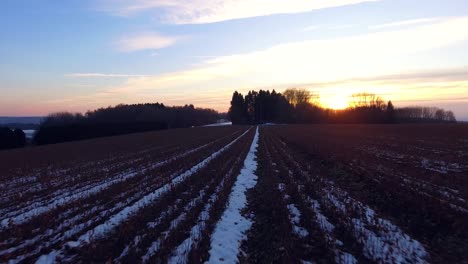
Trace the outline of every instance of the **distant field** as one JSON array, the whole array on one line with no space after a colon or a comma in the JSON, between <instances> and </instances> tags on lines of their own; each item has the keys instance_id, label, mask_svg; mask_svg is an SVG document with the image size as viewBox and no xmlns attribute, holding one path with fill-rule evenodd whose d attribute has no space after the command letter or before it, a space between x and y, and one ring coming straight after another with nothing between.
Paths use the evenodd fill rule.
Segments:
<instances>
[{"instance_id":1,"label":"distant field","mask_svg":"<svg viewBox=\"0 0 468 264\"><path fill-rule=\"evenodd\" d=\"M141 262L200 263L204 262L289 263L371 263L420 262L446 263L463 262L468 256L468 125L267 125L258 127L236 126L181 129L136 134L0 152L0 262L95 262L134 263Z\"/></svg>"},{"instance_id":2,"label":"distant field","mask_svg":"<svg viewBox=\"0 0 468 264\"><path fill-rule=\"evenodd\" d=\"M289 210L289 219L294 219L296 208L303 217L292 222L291 226L285 225L277 232L286 234L289 227L299 235L291 239L287 234L275 248L287 248L284 253L270 249L270 255L260 255L255 259L270 258L283 259L293 256L302 259L320 259L325 262L331 262L330 258L342 263L363 262L410 262L457 263L466 261L468 252L468 125L296 125L292 126L269 126L261 130L260 153L261 164L265 164L262 174L270 188L279 187L268 193L265 199L271 201L264 212ZM272 240L268 226L263 226L265 237L253 241ZM283 202L282 209L274 206ZM277 222L284 223L288 218ZM283 200L276 198L283 196Z\"/></svg>"}]
</instances>

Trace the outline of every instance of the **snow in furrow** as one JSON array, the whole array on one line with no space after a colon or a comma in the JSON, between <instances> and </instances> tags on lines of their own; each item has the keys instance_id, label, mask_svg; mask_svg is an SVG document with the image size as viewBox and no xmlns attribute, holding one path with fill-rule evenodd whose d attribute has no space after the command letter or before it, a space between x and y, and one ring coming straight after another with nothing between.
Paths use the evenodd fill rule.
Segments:
<instances>
[{"instance_id":1,"label":"snow in furrow","mask_svg":"<svg viewBox=\"0 0 468 264\"><path fill-rule=\"evenodd\" d=\"M297 207L296 208L295 204L288 204L287 207L289 211L289 215L291 223L293 227L293 230L295 234L302 238L307 237L309 234L309 232L305 229L304 228L299 226L301 217L301 214Z\"/></svg>"},{"instance_id":2,"label":"snow in furrow","mask_svg":"<svg viewBox=\"0 0 468 264\"><path fill-rule=\"evenodd\" d=\"M427 263L426 258L428 255L422 244L411 238L399 228L387 220L377 217L372 209L365 205L347 196L345 192L341 191L337 192L333 192L334 189L324 188L327 200L344 215L349 215L347 206L349 206L356 212L360 212L359 217L352 218L349 223L355 237L363 246L363 252L365 256L375 261L386 263L399 263L407 261L415 263ZM376 227L371 229L367 227Z\"/></svg>"},{"instance_id":3,"label":"snow in furrow","mask_svg":"<svg viewBox=\"0 0 468 264\"><path fill-rule=\"evenodd\" d=\"M219 192L221 191L224 186L225 179L223 179L214 192L210 197L208 202L203 209L199 216L197 220L197 224L193 226L190 232L190 236L181 243L173 252L171 257L169 258L168 263L173 264L183 264L187 263L188 259L188 255L192 249L194 247L198 244L201 239L202 232L206 229L206 223L209 219L210 215L209 213L211 209L214 204L218 199ZM228 175L231 173L229 171Z\"/></svg>"},{"instance_id":4,"label":"snow in furrow","mask_svg":"<svg viewBox=\"0 0 468 264\"><path fill-rule=\"evenodd\" d=\"M25 212L13 217L8 217L2 220L0 224L0 229L26 222L32 218L66 204L80 199L84 199L102 191L117 183L124 182L136 176L145 171L155 169L175 160L182 158L207 146L209 143L193 149L171 158L154 164L141 170L136 170L132 172L120 174L116 176L111 180L107 180L90 188L86 186L80 190L74 190L54 198L47 205L39 206L45 203L34 203L21 210Z\"/></svg>"},{"instance_id":5,"label":"snow in furrow","mask_svg":"<svg viewBox=\"0 0 468 264\"><path fill-rule=\"evenodd\" d=\"M352 234L363 247L363 254L370 259L383 263L400 263L404 262L421 263L427 263L428 254L423 245L406 234L398 227L387 220L376 216L375 212L368 206L350 197L348 193L334 186L333 181L323 181L324 186L321 188L324 193L322 198L332 205L336 210L340 214L347 219L351 216L354 217L348 221L349 227L353 229ZM290 155L288 158L299 170L301 167ZM304 176L308 176L306 172L300 171Z\"/></svg>"},{"instance_id":6,"label":"snow in furrow","mask_svg":"<svg viewBox=\"0 0 468 264\"><path fill-rule=\"evenodd\" d=\"M201 169L205 167L214 159L229 148L236 142L251 130L249 129L228 144L188 170L179 175L175 176L171 181L140 199L130 206L126 207L118 213L109 218L107 221L97 226L93 229L80 236L76 241L69 241L65 246L72 247L78 247L91 241L96 238L100 238L106 235L132 215L135 214L145 207L157 200L162 195L168 192L176 185L180 183ZM49 253L48 255L58 256L63 254L63 249L57 251L55 250Z\"/></svg>"},{"instance_id":7,"label":"snow in furrow","mask_svg":"<svg viewBox=\"0 0 468 264\"><path fill-rule=\"evenodd\" d=\"M203 198L205 196L205 192L208 186L202 190L196 198L191 201L183 208L182 213L178 217L171 221L169 229L163 232L163 236L158 238L157 240L152 243L145 254L142 258L142 263L148 263L151 258L152 257L157 254L163 242L165 241L172 231L176 229L182 221L186 219L186 215L188 211L195 207Z\"/></svg>"},{"instance_id":8,"label":"snow in furrow","mask_svg":"<svg viewBox=\"0 0 468 264\"><path fill-rule=\"evenodd\" d=\"M170 215L179 207L182 201L182 199L177 199L174 204L168 207L165 211L160 214L158 218L153 221L145 223L148 229L153 229L157 227ZM145 238L147 235L146 233L144 234L140 234L136 235L132 241L125 247L119 256L119 257L114 260L114 263L121 263L123 258L127 256L130 251L130 249L135 248L140 244L141 240Z\"/></svg>"},{"instance_id":9,"label":"snow in furrow","mask_svg":"<svg viewBox=\"0 0 468 264\"><path fill-rule=\"evenodd\" d=\"M213 180L208 184L200 191L198 196L189 202L183 209L181 214L174 220L172 220L169 229L163 232L163 236L154 241L148 249L146 253L142 258L142 262L147 262L152 256L156 255L161 245L167 237L168 237L172 230L176 229L180 222L184 220L187 212L189 211L199 203L206 193ZM156 221L150 222L147 223L148 228L154 228L160 225L163 220L175 210L177 209L182 200L178 199L175 204L169 207L166 211L161 213L161 214ZM120 263L121 259L127 255L129 250L131 246L137 246L140 240L146 237L146 234L135 236L134 242L126 247L118 258L113 262Z\"/></svg>"},{"instance_id":10,"label":"snow in furrow","mask_svg":"<svg viewBox=\"0 0 468 264\"><path fill-rule=\"evenodd\" d=\"M308 237L309 233L307 230L300 226L301 217L301 213L295 204L291 203L286 205L288 206L287 207L289 212L289 216L290 222L293 228L293 232L298 236L302 238ZM285 189L285 185L284 183L280 183L279 185L278 183L278 189L282 195L284 201L287 203L289 198L289 195L287 195Z\"/></svg>"},{"instance_id":11,"label":"snow in furrow","mask_svg":"<svg viewBox=\"0 0 468 264\"><path fill-rule=\"evenodd\" d=\"M76 187L74 186L62 189L59 189L52 193L47 195L48 197L43 196L26 202L30 205L26 205L14 206L17 208L4 208L0 209L0 215L3 215L3 218L7 218L15 216L38 207L42 207L44 204L51 203L55 200L57 200L75 193L84 191L84 190L92 188L102 183L104 181L99 181L95 182L89 181L89 183ZM142 172L145 170L150 170L176 159L182 158L207 146L223 140L228 137L232 136L238 132L235 132L231 134L190 150L166 160L163 164L154 164L150 166L143 166L137 170L133 169L129 169L109 179L105 179L108 181L121 178L127 174ZM128 161L114 165L108 166L101 169L102 170L108 171L124 164L131 164L143 160L143 158L137 158L128 163ZM76 179L76 177L68 177L67 173L73 169L63 169L58 171L57 176L61 175L60 179L64 179L71 178ZM80 167L81 168L93 167L90 165L98 165L104 162L115 160L117 158L111 158L103 161L90 162ZM124 155L121 157L130 156L137 156L144 153L149 152L153 149L159 149L162 147L156 147L141 151L130 155ZM25 192L13 189L15 196L19 191L19 195ZM51 184L54 186L60 186L61 180L56 183ZM28 193L33 187L32 186L28 186ZM38 190L42 189L42 187L36 189ZM172 148L176 150L180 148Z\"/></svg>"},{"instance_id":12,"label":"snow in furrow","mask_svg":"<svg viewBox=\"0 0 468 264\"><path fill-rule=\"evenodd\" d=\"M153 146L139 151L127 154L123 154L116 156L109 157L96 161L84 161L84 163L74 167L65 169L61 168L54 168L50 164L48 167L32 172L33 175L18 176L13 179L0 184L0 188L4 187L9 190L11 190L11 194L16 194L16 190L20 188L25 188L29 191L31 187L31 183L39 181L38 175L45 171L50 172L48 173L54 172L54 177L63 179L67 179L67 174L77 168L83 169L97 166L102 167L108 163L115 163L115 161L123 159L129 160L132 157L137 157L149 152L164 148L160 146ZM4 196L9 194L4 193L0 193L0 197L4 198ZM140 159L134 159L133 162ZM58 182L59 185L62 182ZM43 189L39 188L38 190Z\"/></svg>"},{"instance_id":13,"label":"snow in furrow","mask_svg":"<svg viewBox=\"0 0 468 264\"><path fill-rule=\"evenodd\" d=\"M0 251L0 256L12 253L40 242L40 244L36 245L32 251L29 251L23 255L18 256L13 262L20 262L29 257L36 255L44 249L55 243L61 242L71 238L76 234L81 232L96 222L126 206L134 198L130 197L115 204L113 208L107 209L103 206L95 206L82 214L79 214L69 219L65 219L59 226L47 230L33 238L22 242L23 243L15 247ZM79 222L88 215L97 215L85 222Z\"/></svg>"},{"instance_id":14,"label":"snow in furrow","mask_svg":"<svg viewBox=\"0 0 468 264\"><path fill-rule=\"evenodd\" d=\"M244 162L244 166L239 174L231 192L228 205L221 218L218 222L212 235L211 242L210 257L207 263L219 263L221 260L228 263L233 263L237 262L237 258L241 241L245 239L246 233L250 228L252 224L251 220L243 216L241 212L246 206L247 202L246 191L256 186L257 178L254 171L257 169L256 152L258 145L259 131L257 126L255 135L249 151Z\"/></svg>"},{"instance_id":15,"label":"snow in furrow","mask_svg":"<svg viewBox=\"0 0 468 264\"><path fill-rule=\"evenodd\" d=\"M324 234L327 242L332 248L335 255L335 259L336 263L345 264L354 264L358 262L354 256L349 253L343 251L336 247L343 244L343 242L333 237L333 231L336 227L331 223L330 223L325 215L321 211L320 204L315 200L308 197L307 199L313 212L315 213L316 217L315 221L318 225Z\"/></svg>"}]
</instances>

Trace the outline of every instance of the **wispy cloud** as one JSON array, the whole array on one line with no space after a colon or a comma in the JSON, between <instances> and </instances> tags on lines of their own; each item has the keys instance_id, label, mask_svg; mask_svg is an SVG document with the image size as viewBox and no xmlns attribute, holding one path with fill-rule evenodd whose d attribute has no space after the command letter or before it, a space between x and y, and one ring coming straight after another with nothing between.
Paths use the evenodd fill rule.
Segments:
<instances>
[{"instance_id":1,"label":"wispy cloud","mask_svg":"<svg viewBox=\"0 0 468 264\"><path fill-rule=\"evenodd\" d=\"M441 19L442 18L419 18L421 19L417 19L398 21L390 23L375 25L368 27L371 29L377 29L388 28L413 25L418 25L428 23L435 22Z\"/></svg>"},{"instance_id":2,"label":"wispy cloud","mask_svg":"<svg viewBox=\"0 0 468 264\"><path fill-rule=\"evenodd\" d=\"M164 36L156 32L143 32L141 33L134 34L127 36L123 37L116 42L117 50L124 52L132 52L142 50L155 50L160 49L174 45L178 41L182 39L183 37Z\"/></svg>"},{"instance_id":3,"label":"wispy cloud","mask_svg":"<svg viewBox=\"0 0 468 264\"><path fill-rule=\"evenodd\" d=\"M287 1L281 0L219 0L215 1L209 0L194 0L190 1L184 0L101 0L101 5L103 9L117 14L126 16L149 10L156 10L155 14L164 22L176 24L198 24L218 22L228 20L279 14L301 13L319 9L357 4L365 2L380 1L378 0L316 0L312 1L306 0L291 0Z\"/></svg>"},{"instance_id":4,"label":"wispy cloud","mask_svg":"<svg viewBox=\"0 0 468 264\"><path fill-rule=\"evenodd\" d=\"M326 81L350 78L357 76L369 76L380 75L391 72L411 69L411 65L394 64L395 58L405 58L411 53L428 51L434 49L444 47L464 41L468 41L468 17L444 20L437 23L419 27L396 31L371 33L363 35L334 39L314 40L277 45L267 49L248 53L206 59L202 65L192 69L153 76L138 78L130 78L122 90L158 89L158 87L195 87L201 84L208 86L231 79L236 79L237 83L262 86L281 83L320 81Z\"/></svg>"},{"instance_id":5,"label":"wispy cloud","mask_svg":"<svg viewBox=\"0 0 468 264\"><path fill-rule=\"evenodd\" d=\"M118 74L100 73L71 73L63 75L66 77L73 78L129 78L140 77L144 77L145 75L124 74Z\"/></svg>"},{"instance_id":6,"label":"wispy cloud","mask_svg":"<svg viewBox=\"0 0 468 264\"><path fill-rule=\"evenodd\" d=\"M243 91L254 88L263 88L275 86L280 90L293 84L303 85L316 89L322 89L320 93L330 97L334 93L361 91L365 89L384 95L388 99L395 100L405 98L409 100L417 98L430 100L436 98L447 100L468 93L468 77L466 73L467 68L462 68L443 70L421 71L420 64L406 64L402 66L399 62L403 59L410 58L415 53L419 54L439 48L446 48L458 43L468 43L468 17L441 20L436 23L394 31L377 32L361 35L330 39L313 40L276 45L269 48L248 53L216 57L208 57L198 66L184 70L152 76L133 76L125 79L121 84L112 87L91 98L99 98L100 105L108 100L116 103L146 101L148 97L169 103L191 102L194 92L202 106L213 107L219 110L226 110L233 89ZM203 99L209 100L203 105Z\"/></svg>"},{"instance_id":7,"label":"wispy cloud","mask_svg":"<svg viewBox=\"0 0 468 264\"><path fill-rule=\"evenodd\" d=\"M339 30L348 29L355 27L357 25L351 24L347 24L345 25L341 25L333 26L329 29L335 30Z\"/></svg>"}]
</instances>

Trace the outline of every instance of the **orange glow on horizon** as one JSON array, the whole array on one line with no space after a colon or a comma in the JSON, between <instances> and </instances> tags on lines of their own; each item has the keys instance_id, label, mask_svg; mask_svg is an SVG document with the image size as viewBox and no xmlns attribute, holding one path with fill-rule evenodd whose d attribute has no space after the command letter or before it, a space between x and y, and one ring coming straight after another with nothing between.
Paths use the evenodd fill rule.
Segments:
<instances>
[{"instance_id":1,"label":"orange glow on horizon","mask_svg":"<svg viewBox=\"0 0 468 264\"><path fill-rule=\"evenodd\" d=\"M321 97L320 102L323 107L335 110L340 110L348 108L350 105L349 96L341 94L337 94L327 98L322 98Z\"/></svg>"}]
</instances>

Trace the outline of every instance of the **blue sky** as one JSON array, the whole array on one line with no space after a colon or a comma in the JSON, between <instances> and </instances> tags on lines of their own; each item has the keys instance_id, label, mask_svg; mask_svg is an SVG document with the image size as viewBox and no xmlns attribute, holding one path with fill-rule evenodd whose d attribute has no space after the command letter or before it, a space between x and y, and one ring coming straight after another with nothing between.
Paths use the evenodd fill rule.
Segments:
<instances>
[{"instance_id":1,"label":"blue sky","mask_svg":"<svg viewBox=\"0 0 468 264\"><path fill-rule=\"evenodd\" d=\"M0 3L0 91L0 115L42 115L57 111L82 111L120 103L153 102L159 101L169 105L193 104L223 111L228 110L231 93L235 90L243 92L253 89L275 89L281 91L290 87L303 87L319 94L324 105L337 107L352 93L364 91L376 93L400 106L413 105L433 105L452 109L461 120L468 118L468 2L459 0L438 1L362 0L307 1L225 0L163 0L5 0Z\"/></svg>"}]
</instances>

